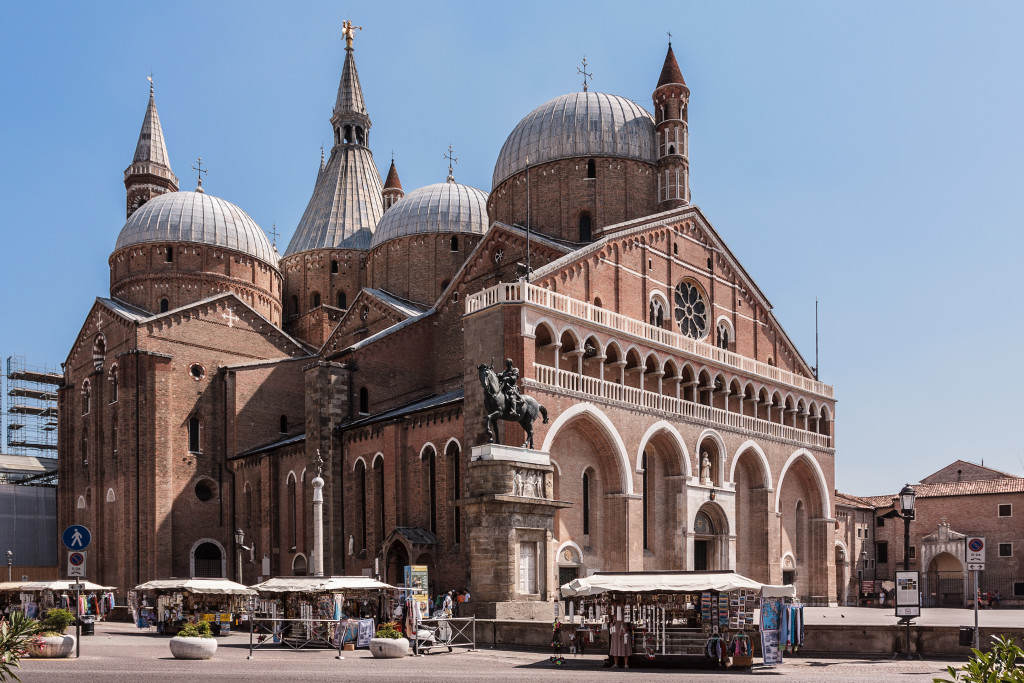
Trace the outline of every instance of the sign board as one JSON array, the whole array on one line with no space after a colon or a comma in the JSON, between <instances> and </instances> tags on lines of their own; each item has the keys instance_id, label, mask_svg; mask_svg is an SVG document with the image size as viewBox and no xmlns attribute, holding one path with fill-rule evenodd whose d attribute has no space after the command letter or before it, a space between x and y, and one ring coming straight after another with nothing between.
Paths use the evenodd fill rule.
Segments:
<instances>
[{"instance_id":1,"label":"sign board","mask_svg":"<svg viewBox=\"0 0 1024 683\"><path fill-rule=\"evenodd\" d=\"M68 550L73 551L79 551L84 550L91 544L91 532L83 525L74 524L67 527L62 534L62 541Z\"/></svg>"},{"instance_id":2,"label":"sign board","mask_svg":"<svg viewBox=\"0 0 1024 683\"><path fill-rule=\"evenodd\" d=\"M69 551L68 556L67 575L69 578L76 577L86 577L86 553L83 551Z\"/></svg>"},{"instance_id":3,"label":"sign board","mask_svg":"<svg viewBox=\"0 0 1024 683\"><path fill-rule=\"evenodd\" d=\"M965 540L965 563L968 570L984 570L986 561L985 556L985 541L984 537L967 536Z\"/></svg>"},{"instance_id":4,"label":"sign board","mask_svg":"<svg viewBox=\"0 0 1024 683\"><path fill-rule=\"evenodd\" d=\"M920 591L920 576L918 571L895 571L895 595L896 617L911 617L920 616L920 606L921 602Z\"/></svg>"}]
</instances>

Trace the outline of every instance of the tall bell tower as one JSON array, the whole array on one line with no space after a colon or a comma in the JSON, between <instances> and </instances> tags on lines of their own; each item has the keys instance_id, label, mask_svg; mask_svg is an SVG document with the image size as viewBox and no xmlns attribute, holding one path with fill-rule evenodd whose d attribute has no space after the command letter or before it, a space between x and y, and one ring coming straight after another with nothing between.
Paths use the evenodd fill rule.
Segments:
<instances>
[{"instance_id":1,"label":"tall bell tower","mask_svg":"<svg viewBox=\"0 0 1024 683\"><path fill-rule=\"evenodd\" d=\"M657 169L657 211L664 211L688 204L690 200L688 150L688 106L689 90L685 83L670 42L658 83L652 97L654 105L658 154Z\"/></svg>"},{"instance_id":2,"label":"tall bell tower","mask_svg":"<svg viewBox=\"0 0 1024 683\"><path fill-rule=\"evenodd\" d=\"M132 163L124 171L124 182L126 190L126 213L128 218L143 204L157 195L178 191L178 180L171 169L160 121L155 102L152 78L150 78L150 93L147 107Z\"/></svg>"}]
</instances>

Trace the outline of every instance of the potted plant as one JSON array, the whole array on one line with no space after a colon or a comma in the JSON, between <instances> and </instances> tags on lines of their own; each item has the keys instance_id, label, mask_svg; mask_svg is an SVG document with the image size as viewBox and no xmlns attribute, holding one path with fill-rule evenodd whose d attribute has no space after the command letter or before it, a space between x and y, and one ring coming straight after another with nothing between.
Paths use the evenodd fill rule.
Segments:
<instances>
[{"instance_id":1,"label":"potted plant","mask_svg":"<svg viewBox=\"0 0 1024 683\"><path fill-rule=\"evenodd\" d=\"M67 658L75 648L76 641L74 636L65 634L65 630L76 622L76 616L67 609L59 608L53 608L47 611L38 628L38 637L28 644L27 650L31 657L46 658Z\"/></svg>"},{"instance_id":2,"label":"potted plant","mask_svg":"<svg viewBox=\"0 0 1024 683\"><path fill-rule=\"evenodd\" d=\"M12 669L21 667L19 661L21 657L27 654L29 646L37 638L38 622L27 617L19 611L14 611L6 618L0 619L0 681L10 680L20 680Z\"/></svg>"},{"instance_id":3,"label":"potted plant","mask_svg":"<svg viewBox=\"0 0 1024 683\"><path fill-rule=\"evenodd\" d=\"M196 624L186 624L170 641L170 649L173 656L177 659L212 659L217 649L217 643L212 634L209 622L201 621Z\"/></svg>"},{"instance_id":4,"label":"potted plant","mask_svg":"<svg viewBox=\"0 0 1024 683\"><path fill-rule=\"evenodd\" d=\"M394 622L384 622L378 626L374 638L370 639L369 648L374 658L398 658L407 656L409 652L409 642L398 629L398 624Z\"/></svg>"}]
</instances>

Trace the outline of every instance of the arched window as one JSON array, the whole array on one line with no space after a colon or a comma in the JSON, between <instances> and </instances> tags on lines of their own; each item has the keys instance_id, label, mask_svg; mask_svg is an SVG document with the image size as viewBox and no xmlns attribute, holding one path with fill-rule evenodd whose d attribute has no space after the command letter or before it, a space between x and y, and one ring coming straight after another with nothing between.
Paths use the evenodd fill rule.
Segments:
<instances>
[{"instance_id":1,"label":"arched window","mask_svg":"<svg viewBox=\"0 0 1024 683\"><path fill-rule=\"evenodd\" d=\"M582 480L582 503L583 525L583 534L587 536L590 532L590 477L589 472L584 472Z\"/></svg>"},{"instance_id":2,"label":"arched window","mask_svg":"<svg viewBox=\"0 0 1024 683\"><path fill-rule=\"evenodd\" d=\"M345 291L338 291L337 294L337 307L341 309L347 309L347 296Z\"/></svg>"},{"instance_id":3,"label":"arched window","mask_svg":"<svg viewBox=\"0 0 1024 683\"><path fill-rule=\"evenodd\" d=\"M367 512L366 485L366 468L363 461L359 460L356 465L355 472L359 514L358 535L355 546L361 550L366 549L367 545Z\"/></svg>"},{"instance_id":4,"label":"arched window","mask_svg":"<svg viewBox=\"0 0 1024 683\"><path fill-rule=\"evenodd\" d=\"M457 252L459 248L459 241L457 236L452 236L450 240L450 250L453 252Z\"/></svg>"},{"instance_id":5,"label":"arched window","mask_svg":"<svg viewBox=\"0 0 1024 683\"><path fill-rule=\"evenodd\" d=\"M349 125L344 126L343 138L343 142L346 144L352 142L352 127Z\"/></svg>"},{"instance_id":6,"label":"arched window","mask_svg":"<svg viewBox=\"0 0 1024 683\"><path fill-rule=\"evenodd\" d=\"M429 531L436 533L437 529L436 460L436 454L433 447L427 447L423 453L422 460L426 465L427 483L429 502Z\"/></svg>"},{"instance_id":7,"label":"arched window","mask_svg":"<svg viewBox=\"0 0 1024 683\"><path fill-rule=\"evenodd\" d=\"M298 555L293 559L292 568L293 576L307 576L307 563L305 557L302 555Z\"/></svg>"},{"instance_id":8,"label":"arched window","mask_svg":"<svg viewBox=\"0 0 1024 683\"><path fill-rule=\"evenodd\" d=\"M166 298L162 298L159 303L159 313L166 313L169 309L169 300Z\"/></svg>"},{"instance_id":9,"label":"arched window","mask_svg":"<svg viewBox=\"0 0 1024 683\"><path fill-rule=\"evenodd\" d=\"M286 484L287 488L287 502L289 511L289 517L290 550L294 552L297 545L297 533L299 512L297 502L297 483L294 473L289 473Z\"/></svg>"},{"instance_id":10,"label":"arched window","mask_svg":"<svg viewBox=\"0 0 1024 683\"><path fill-rule=\"evenodd\" d=\"M446 457L449 463L451 470L450 480L452 483L452 501L458 501L460 497L460 447L456 442L451 441L446 449ZM458 545L461 541L461 508L457 504L453 504L454 543Z\"/></svg>"},{"instance_id":11,"label":"arched window","mask_svg":"<svg viewBox=\"0 0 1024 683\"><path fill-rule=\"evenodd\" d=\"M642 453L642 468L643 472L642 477L642 533L643 549L649 549L649 523L650 501L648 460L648 456L646 450Z\"/></svg>"},{"instance_id":12,"label":"arched window","mask_svg":"<svg viewBox=\"0 0 1024 683\"><path fill-rule=\"evenodd\" d=\"M675 155L675 147L674 145L670 145L668 150L668 154L671 155Z\"/></svg>"},{"instance_id":13,"label":"arched window","mask_svg":"<svg viewBox=\"0 0 1024 683\"><path fill-rule=\"evenodd\" d=\"M588 179L596 178L596 165L595 160L591 159L587 161L586 171Z\"/></svg>"},{"instance_id":14,"label":"arched window","mask_svg":"<svg viewBox=\"0 0 1024 683\"><path fill-rule=\"evenodd\" d=\"M288 433L288 419L286 415L280 415L280 432L284 434Z\"/></svg>"},{"instance_id":15,"label":"arched window","mask_svg":"<svg viewBox=\"0 0 1024 683\"><path fill-rule=\"evenodd\" d=\"M331 263L331 274L337 274L339 271L339 265L337 260L332 260Z\"/></svg>"},{"instance_id":16,"label":"arched window","mask_svg":"<svg viewBox=\"0 0 1024 683\"><path fill-rule=\"evenodd\" d=\"M118 382L118 369L116 364L111 366L109 373L109 385L110 403L116 403L118 400L118 391L119 387Z\"/></svg>"},{"instance_id":17,"label":"arched window","mask_svg":"<svg viewBox=\"0 0 1024 683\"><path fill-rule=\"evenodd\" d=\"M200 453L200 431L201 425L198 417L193 416L188 419L188 450L192 453Z\"/></svg>"},{"instance_id":18,"label":"arched window","mask_svg":"<svg viewBox=\"0 0 1024 683\"><path fill-rule=\"evenodd\" d=\"M663 326L665 314L664 307L660 300L656 299L651 299L649 314L649 321L651 325L659 328Z\"/></svg>"},{"instance_id":19,"label":"arched window","mask_svg":"<svg viewBox=\"0 0 1024 683\"><path fill-rule=\"evenodd\" d=\"M293 295L291 298L291 306L293 315L299 315L299 299L297 295Z\"/></svg>"},{"instance_id":20,"label":"arched window","mask_svg":"<svg viewBox=\"0 0 1024 683\"><path fill-rule=\"evenodd\" d=\"M88 415L91 411L91 384L87 381L83 384L82 395L82 415Z\"/></svg>"},{"instance_id":21,"label":"arched window","mask_svg":"<svg viewBox=\"0 0 1024 683\"><path fill-rule=\"evenodd\" d=\"M111 417L111 445L113 454L116 455L118 451L118 423L116 411Z\"/></svg>"},{"instance_id":22,"label":"arched window","mask_svg":"<svg viewBox=\"0 0 1024 683\"><path fill-rule=\"evenodd\" d=\"M590 214L586 212L582 212L579 216L578 222L579 232L579 242L590 242L592 238L592 223Z\"/></svg>"},{"instance_id":23,"label":"arched window","mask_svg":"<svg viewBox=\"0 0 1024 683\"><path fill-rule=\"evenodd\" d=\"M716 346L727 351L729 349L730 339L730 333L728 325L724 321L718 322L716 333Z\"/></svg>"},{"instance_id":24,"label":"arched window","mask_svg":"<svg viewBox=\"0 0 1024 683\"><path fill-rule=\"evenodd\" d=\"M385 482L385 478L383 464L383 458L379 458L373 463L375 491L377 506L377 539L383 539L386 519L385 514L385 504L384 500Z\"/></svg>"},{"instance_id":25,"label":"arched window","mask_svg":"<svg viewBox=\"0 0 1024 683\"><path fill-rule=\"evenodd\" d=\"M315 308L321 306L321 296L319 292L314 292L312 295L312 307Z\"/></svg>"},{"instance_id":26,"label":"arched window","mask_svg":"<svg viewBox=\"0 0 1024 683\"><path fill-rule=\"evenodd\" d=\"M172 263L174 258L174 252L173 247L169 246L165 248L165 263Z\"/></svg>"},{"instance_id":27,"label":"arched window","mask_svg":"<svg viewBox=\"0 0 1024 683\"><path fill-rule=\"evenodd\" d=\"M369 406L368 391L366 387L361 387L359 391L359 412L365 414L369 414Z\"/></svg>"}]
</instances>

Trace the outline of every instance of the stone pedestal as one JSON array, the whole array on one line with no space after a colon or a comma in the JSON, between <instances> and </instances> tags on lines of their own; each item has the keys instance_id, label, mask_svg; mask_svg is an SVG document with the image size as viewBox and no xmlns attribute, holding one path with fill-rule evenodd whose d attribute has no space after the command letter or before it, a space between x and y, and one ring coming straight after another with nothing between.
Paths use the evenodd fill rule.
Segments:
<instances>
[{"instance_id":1,"label":"stone pedestal","mask_svg":"<svg viewBox=\"0 0 1024 683\"><path fill-rule=\"evenodd\" d=\"M552 580L554 561L551 543L555 511L572 503L553 500L553 469L548 453L496 444L473 447L466 475L467 497L457 501L463 510L468 536L472 601L468 607L479 618L552 619L553 609L549 601L555 598L558 587Z\"/></svg>"}]
</instances>

